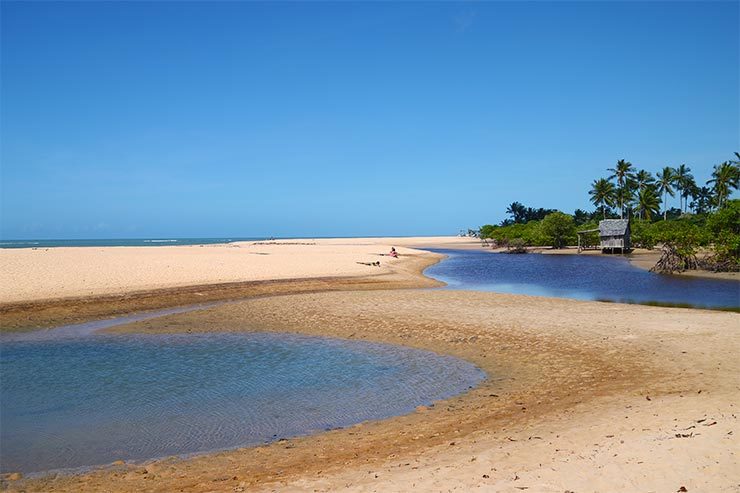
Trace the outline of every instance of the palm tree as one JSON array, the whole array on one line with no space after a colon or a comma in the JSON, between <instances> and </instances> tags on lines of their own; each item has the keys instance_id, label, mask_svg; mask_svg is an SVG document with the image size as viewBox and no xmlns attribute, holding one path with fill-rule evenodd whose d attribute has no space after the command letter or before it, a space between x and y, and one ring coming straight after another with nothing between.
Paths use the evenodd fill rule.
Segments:
<instances>
[{"instance_id":1,"label":"palm tree","mask_svg":"<svg viewBox=\"0 0 740 493\"><path fill-rule=\"evenodd\" d=\"M655 180L651 173L645 170L639 170L634 176L634 182L639 192L647 186L654 184Z\"/></svg>"},{"instance_id":2,"label":"palm tree","mask_svg":"<svg viewBox=\"0 0 740 493\"><path fill-rule=\"evenodd\" d=\"M641 219L643 214L648 221L652 220L653 214L659 214L660 200L656 192L655 186L646 186L639 190L638 197L638 209Z\"/></svg>"},{"instance_id":3,"label":"palm tree","mask_svg":"<svg viewBox=\"0 0 740 493\"><path fill-rule=\"evenodd\" d=\"M713 199L713 194L711 189L705 186L701 187L695 186L691 193L693 200L691 205L696 214L705 214L711 210Z\"/></svg>"},{"instance_id":4,"label":"palm tree","mask_svg":"<svg viewBox=\"0 0 740 493\"><path fill-rule=\"evenodd\" d=\"M732 161L727 161L719 165L715 165L712 177L706 184L713 184L713 189L715 193L717 206L721 208L725 205L727 198L733 189L737 189L740 184L740 166Z\"/></svg>"},{"instance_id":5,"label":"palm tree","mask_svg":"<svg viewBox=\"0 0 740 493\"><path fill-rule=\"evenodd\" d=\"M633 203L638 212L638 216L641 220L642 218L643 207L641 207L641 196L646 188L654 186L655 180L651 173L645 170L640 170L635 173L630 181L632 186L637 192L635 197Z\"/></svg>"},{"instance_id":6,"label":"palm tree","mask_svg":"<svg viewBox=\"0 0 740 493\"><path fill-rule=\"evenodd\" d=\"M679 207L683 212L684 210L682 198L688 197L686 192L689 187L690 181L693 181L693 176L690 172L690 168L684 164L682 164L674 170L674 184L676 189L679 193Z\"/></svg>"},{"instance_id":7,"label":"palm tree","mask_svg":"<svg viewBox=\"0 0 740 493\"><path fill-rule=\"evenodd\" d=\"M526 219L526 207L522 204L518 202L513 202L515 203L510 204L505 213L512 215L513 221L515 223L522 223L526 222L525 217Z\"/></svg>"},{"instance_id":8,"label":"palm tree","mask_svg":"<svg viewBox=\"0 0 740 493\"><path fill-rule=\"evenodd\" d=\"M675 179L675 171L673 168L666 166L663 170L657 173L657 189L659 193L663 194L664 198L663 202L664 208L664 220L667 220L667 207L668 209L667 198L668 195L674 196L673 186Z\"/></svg>"},{"instance_id":9,"label":"palm tree","mask_svg":"<svg viewBox=\"0 0 740 493\"><path fill-rule=\"evenodd\" d=\"M689 205L688 201L689 197L695 198L695 194L698 188L693 176L689 175L688 177L684 179L683 188L681 194L684 200L684 212L688 212Z\"/></svg>"},{"instance_id":10,"label":"palm tree","mask_svg":"<svg viewBox=\"0 0 740 493\"><path fill-rule=\"evenodd\" d=\"M614 205L616 196L614 185L608 180L603 178L594 181L588 195L591 195L591 202L598 208L600 205L605 220L606 217L606 206L612 207Z\"/></svg>"},{"instance_id":11,"label":"palm tree","mask_svg":"<svg viewBox=\"0 0 740 493\"><path fill-rule=\"evenodd\" d=\"M630 162L620 159L617 163L615 168L608 168L607 170L613 173L609 178L610 179L616 178L618 187L617 192L620 209L620 218L623 218L624 208L624 203L629 200L631 193L627 183L633 176L633 166Z\"/></svg>"}]
</instances>

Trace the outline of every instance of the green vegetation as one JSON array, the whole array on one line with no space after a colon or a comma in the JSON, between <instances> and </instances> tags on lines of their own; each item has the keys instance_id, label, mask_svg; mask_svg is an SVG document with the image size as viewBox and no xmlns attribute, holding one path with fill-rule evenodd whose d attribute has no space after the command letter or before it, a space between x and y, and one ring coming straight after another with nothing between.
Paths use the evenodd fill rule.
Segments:
<instances>
[{"instance_id":1,"label":"green vegetation","mask_svg":"<svg viewBox=\"0 0 740 493\"><path fill-rule=\"evenodd\" d=\"M591 196L591 200L594 205L601 209L604 219L607 215L607 210L615 205L615 202L617 197L617 193L612 183L604 178L593 181L592 188L589 192Z\"/></svg>"},{"instance_id":2,"label":"green vegetation","mask_svg":"<svg viewBox=\"0 0 740 493\"><path fill-rule=\"evenodd\" d=\"M740 200L731 198L732 192L740 186L740 154L735 153L736 158L714 166L711 176L705 186L699 187L689 166L682 164L675 168L665 166L654 176L649 171L636 169L630 161L620 160L609 170L611 176L594 180L589 191L590 200L597 210L590 212L578 209L571 215L552 209L526 207L518 202L512 203L506 211L511 217L496 225L483 225L476 234L496 246L524 252L526 246L548 246L560 248L577 243L576 231L596 230L600 219L620 217L631 219L632 246L650 249L662 244L664 254L661 260L669 271L700 267L711 270L740 271ZM582 246L598 245L598 234L590 233L582 235ZM678 197L678 207L669 207L669 197ZM701 258L696 257L701 252L708 253Z\"/></svg>"},{"instance_id":3,"label":"green vegetation","mask_svg":"<svg viewBox=\"0 0 740 493\"><path fill-rule=\"evenodd\" d=\"M508 219L503 221L502 225L523 224L533 220L540 220L549 214L557 211L553 209L545 209L541 208L535 209L526 207L518 202L513 202L507 209L506 213L512 215L512 219Z\"/></svg>"},{"instance_id":4,"label":"green vegetation","mask_svg":"<svg viewBox=\"0 0 740 493\"><path fill-rule=\"evenodd\" d=\"M717 263L728 264L740 262L740 200L728 200L727 205L707 218L706 227L713 241L714 247L715 260Z\"/></svg>"},{"instance_id":5,"label":"green vegetation","mask_svg":"<svg viewBox=\"0 0 740 493\"><path fill-rule=\"evenodd\" d=\"M558 211L547 215L542 220L540 224L540 231L544 237L552 247L557 249L565 247L571 239L572 240L576 233L575 221L573 216Z\"/></svg>"},{"instance_id":6,"label":"green vegetation","mask_svg":"<svg viewBox=\"0 0 740 493\"><path fill-rule=\"evenodd\" d=\"M673 168L669 167L665 167L657 173L656 192L663 195L664 213L664 220L667 220L667 213L668 195L673 197L675 194L673 186L676 180Z\"/></svg>"}]
</instances>

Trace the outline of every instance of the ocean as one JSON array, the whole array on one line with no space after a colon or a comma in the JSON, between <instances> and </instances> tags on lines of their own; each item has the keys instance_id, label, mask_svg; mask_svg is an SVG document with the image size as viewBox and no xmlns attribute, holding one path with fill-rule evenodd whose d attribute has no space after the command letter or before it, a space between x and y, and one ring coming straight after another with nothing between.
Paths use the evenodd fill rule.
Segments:
<instances>
[{"instance_id":1,"label":"ocean","mask_svg":"<svg viewBox=\"0 0 740 493\"><path fill-rule=\"evenodd\" d=\"M99 247L122 246L159 246L186 245L219 244L229 243L239 241L257 241L267 239L262 237L221 237L219 238L140 238L118 239L31 239L9 240L0 240L0 248L42 248L65 247Z\"/></svg>"}]
</instances>

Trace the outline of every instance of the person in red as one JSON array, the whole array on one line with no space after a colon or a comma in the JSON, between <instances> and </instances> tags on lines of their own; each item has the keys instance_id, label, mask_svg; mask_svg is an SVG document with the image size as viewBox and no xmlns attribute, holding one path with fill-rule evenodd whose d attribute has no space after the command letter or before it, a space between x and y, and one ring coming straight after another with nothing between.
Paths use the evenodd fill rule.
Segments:
<instances>
[{"instance_id":1,"label":"person in red","mask_svg":"<svg viewBox=\"0 0 740 493\"><path fill-rule=\"evenodd\" d=\"M398 256L398 254L394 247L392 247L390 253L388 254L392 257L397 258Z\"/></svg>"}]
</instances>

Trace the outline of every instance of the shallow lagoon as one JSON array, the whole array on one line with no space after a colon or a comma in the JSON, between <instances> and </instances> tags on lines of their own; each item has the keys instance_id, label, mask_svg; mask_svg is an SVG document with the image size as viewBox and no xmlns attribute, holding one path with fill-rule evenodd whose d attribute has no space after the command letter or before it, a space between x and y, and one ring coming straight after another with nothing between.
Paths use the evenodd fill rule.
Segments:
<instances>
[{"instance_id":1,"label":"shallow lagoon","mask_svg":"<svg viewBox=\"0 0 740 493\"><path fill-rule=\"evenodd\" d=\"M564 255L527 254L520 255L474 251L431 249L450 257L424 271L426 275L446 282L449 289L465 289L517 294L619 302L688 305L707 308L740 308L740 281L706 279L683 276L655 274L632 266L626 258L618 256Z\"/></svg>"},{"instance_id":2,"label":"shallow lagoon","mask_svg":"<svg viewBox=\"0 0 740 493\"><path fill-rule=\"evenodd\" d=\"M2 457L0 470L31 472L104 464L117 460L138 460L232 448L409 413L417 406L462 393L486 377L480 369L462 360L425 351L389 345L284 334L247 333L243 334L119 335L92 335L34 340L4 340L0 346L0 402Z\"/></svg>"}]
</instances>

